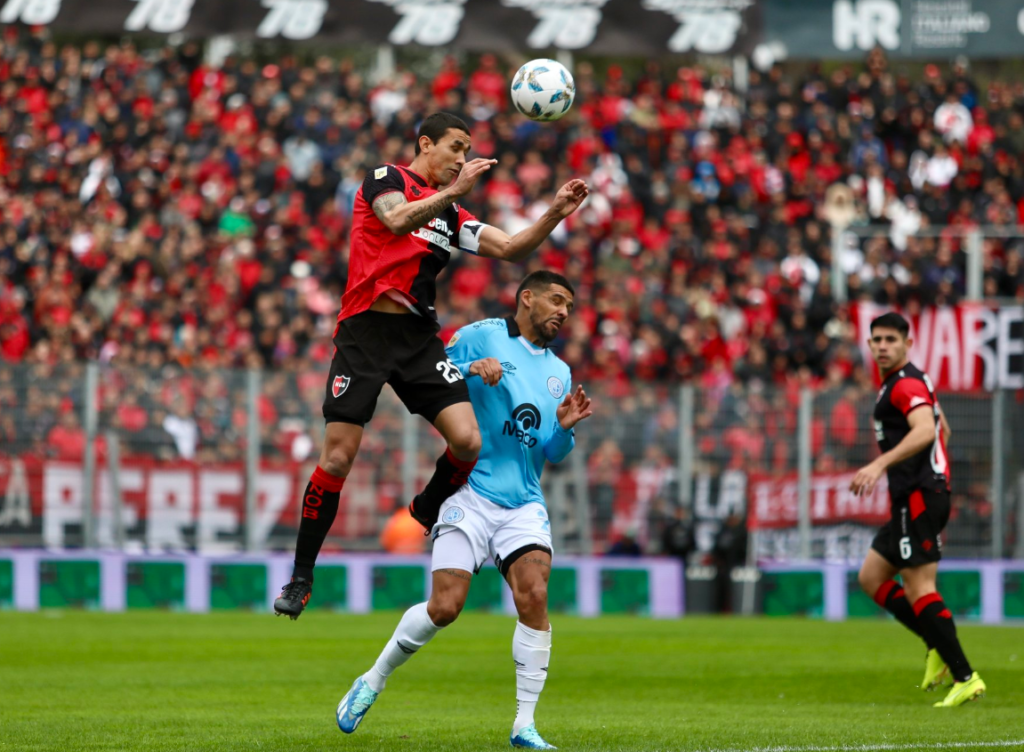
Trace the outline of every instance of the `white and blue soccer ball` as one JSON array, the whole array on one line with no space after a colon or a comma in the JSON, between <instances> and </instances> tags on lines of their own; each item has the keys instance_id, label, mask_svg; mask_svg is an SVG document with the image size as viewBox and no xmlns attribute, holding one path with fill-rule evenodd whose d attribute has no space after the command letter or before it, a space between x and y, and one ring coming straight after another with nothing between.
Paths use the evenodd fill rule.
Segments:
<instances>
[{"instance_id":1,"label":"white and blue soccer ball","mask_svg":"<svg viewBox=\"0 0 1024 752\"><path fill-rule=\"evenodd\" d=\"M515 75L511 87L511 96L516 109L528 118L538 121L551 121L559 119L568 112L574 100L575 92L575 84L569 71L559 62L549 59L536 59L524 64Z\"/></svg>"}]
</instances>

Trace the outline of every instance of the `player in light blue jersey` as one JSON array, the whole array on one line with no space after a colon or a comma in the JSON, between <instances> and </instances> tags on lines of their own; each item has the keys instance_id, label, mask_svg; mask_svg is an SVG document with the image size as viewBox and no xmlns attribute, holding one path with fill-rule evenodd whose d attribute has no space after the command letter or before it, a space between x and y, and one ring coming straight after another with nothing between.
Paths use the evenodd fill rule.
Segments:
<instances>
[{"instance_id":1,"label":"player in light blue jersey","mask_svg":"<svg viewBox=\"0 0 1024 752\"><path fill-rule=\"evenodd\" d=\"M372 668L356 680L337 708L338 727L349 734L355 730L384 687L388 677L444 627L455 621L464 606L473 574L491 557L511 588L519 617L512 644L517 690L517 713L509 740L513 748L554 749L539 734L534 723L534 711L546 679L551 649L551 630L547 610L547 587L552 557L550 526L539 479L546 461L561 462L574 447L574 425L592 415L591 402L580 385L573 391L569 367L548 349L573 308L574 289L562 275L543 271L529 274L518 287L516 316L481 321L460 329L446 347L451 361L466 378L483 439L479 458L466 484L441 505L439 519L433 528L432 591L429 601L409 608Z\"/></svg>"}]
</instances>

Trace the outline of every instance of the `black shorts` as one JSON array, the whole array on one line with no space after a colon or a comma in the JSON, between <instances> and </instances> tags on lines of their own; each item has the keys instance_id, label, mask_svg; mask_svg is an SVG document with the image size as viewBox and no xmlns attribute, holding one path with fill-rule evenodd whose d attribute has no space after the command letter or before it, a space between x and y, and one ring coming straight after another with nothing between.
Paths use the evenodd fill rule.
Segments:
<instances>
[{"instance_id":1,"label":"black shorts","mask_svg":"<svg viewBox=\"0 0 1024 752\"><path fill-rule=\"evenodd\" d=\"M872 543L872 548L898 569L902 569L940 561L942 547L940 534L948 522L951 507L949 490L918 489L908 496L892 499L892 519L880 529Z\"/></svg>"},{"instance_id":2,"label":"black shorts","mask_svg":"<svg viewBox=\"0 0 1024 752\"><path fill-rule=\"evenodd\" d=\"M336 350L327 381L323 413L327 422L343 422L363 426L372 418L380 391L388 382L410 412L433 422L444 408L457 403L471 401L462 373L449 361L442 342L438 337L436 323L422 316L395 314L368 310L340 321L334 340Z\"/></svg>"}]
</instances>

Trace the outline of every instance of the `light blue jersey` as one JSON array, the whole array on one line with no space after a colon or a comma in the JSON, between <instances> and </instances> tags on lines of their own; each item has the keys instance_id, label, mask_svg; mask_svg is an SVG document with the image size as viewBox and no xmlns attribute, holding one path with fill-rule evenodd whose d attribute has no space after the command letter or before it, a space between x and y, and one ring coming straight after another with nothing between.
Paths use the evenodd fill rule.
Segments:
<instances>
[{"instance_id":1,"label":"light blue jersey","mask_svg":"<svg viewBox=\"0 0 1024 752\"><path fill-rule=\"evenodd\" d=\"M453 335L446 348L449 357L466 377L472 404L482 433L482 449L468 483L479 495L503 507L516 508L529 503L545 504L539 480L546 460L558 464L574 447L573 432L562 429L556 415L557 408L571 390L570 368L550 350L538 347L521 336L514 318L504 319L486 319L464 327ZM487 386L480 377L468 375L471 364L485 358L495 358L502 364L503 374L496 386Z\"/></svg>"}]
</instances>

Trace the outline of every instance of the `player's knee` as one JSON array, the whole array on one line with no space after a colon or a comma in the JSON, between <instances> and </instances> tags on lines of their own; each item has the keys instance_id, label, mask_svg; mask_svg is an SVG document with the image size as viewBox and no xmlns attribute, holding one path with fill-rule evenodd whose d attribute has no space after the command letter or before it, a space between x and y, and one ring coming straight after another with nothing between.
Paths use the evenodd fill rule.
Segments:
<instances>
[{"instance_id":1,"label":"player's knee","mask_svg":"<svg viewBox=\"0 0 1024 752\"><path fill-rule=\"evenodd\" d=\"M450 444L453 454L460 459L468 461L474 459L478 456L482 446L482 438L478 427L474 425L475 426L463 428L450 437Z\"/></svg>"},{"instance_id":2,"label":"player's knee","mask_svg":"<svg viewBox=\"0 0 1024 752\"><path fill-rule=\"evenodd\" d=\"M454 599L444 599L444 600L433 602L428 609L428 614L432 622L438 627L446 627L455 621L461 613L464 603Z\"/></svg>"},{"instance_id":3,"label":"player's knee","mask_svg":"<svg viewBox=\"0 0 1024 752\"><path fill-rule=\"evenodd\" d=\"M518 612L522 615L535 617L544 615L547 611L548 597L547 585L541 581L539 584L529 586L520 590L516 594L515 599Z\"/></svg>"},{"instance_id":4,"label":"player's knee","mask_svg":"<svg viewBox=\"0 0 1024 752\"><path fill-rule=\"evenodd\" d=\"M871 584L869 576L862 568L858 573L858 584L864 592L870 596L875 594L870 590Z\"/></svg>"},{"instance_id":5,"label":"player's knee","mask_svg":"<svg viewBox=\"0 0 1024 752\"><path fill-rule=\"evenodd\" d=\"M328 474L340 477L347 477L352 467L356 452L343 442L327 442L324 447L319 462L321 468Z\"/></svg>"},{"instance_id":6,"label":"player's knee","mask_svg":"<svg viewBox=\"0 0 1024 752\"><path fill-rule=\"evenodd\" d=\"M881 583L869 572L864 569L861 569L858 574L858 582L863 591L868 595L873 598Z\"/></svg>"},{"instance_id":7,"label":"player's knee","mask_svg":"<svg viewBox=\"0 0 1024 752\"><path fill-rule=\"evenodd\" d=\"M936 587L934 582L918 582L910 578L905 578L903 585L906 597L910 603L914 603L921 598L937 591Z\"/></svg>"}]
</instances>

